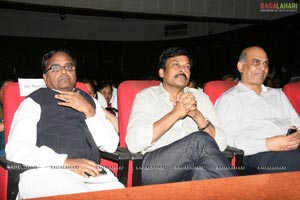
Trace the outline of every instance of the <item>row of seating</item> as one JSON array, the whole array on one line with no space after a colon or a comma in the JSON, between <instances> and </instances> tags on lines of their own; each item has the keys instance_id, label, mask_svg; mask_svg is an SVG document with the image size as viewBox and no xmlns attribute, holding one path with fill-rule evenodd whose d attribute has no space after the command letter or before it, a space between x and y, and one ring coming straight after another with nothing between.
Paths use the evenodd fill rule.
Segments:
<instances>
[{"instance_id":1,"label":"row of seating","mask_svg":"<svg viewBox=\"0 0 300 200\"><path fill-rule=\"evenodd\" d=\"M119 129L120 139L120 145L115 153L101 152L102 159L101 160L101 164L110 168L115 172L120 181L126 186L133 186L140 185L141 177L141 166L143 158L143 154L133 154L129 153L126 147L125 139L127 126L132 105L135 95L141 90L147 87L158 85L160 81L151 81L139 80L137 81L132 80L128 81L125 81L120 84L118 88ZM1 156L0 161L1 168L0 169L0 185L3 185L0 188L0 199L13 199L16 195L18 190L17 186L20 170L22 166L15 163L9 162ZM25 97L20 96L19 83L12 83L5 88L3 96L5 131L5 141L7 141L12 119L15 112L21 102ZM215 103L216 99L227 90L235 85L235 82L217 81L210 81L205 86L204 91L210 98L213 103ZM298 113L300 112L300 82L287 84L283 88L284 91L289 98L292 104ZM224 153L227 158L231 160L232 165L238 168L243 165L243 151L234 148L228 147ZM77 86L87 92L86 86L82 83L77 83Z\"/></svg>"},{"instance_id":2,"label":"row of seating","mask_svg":"<svg viewBox=\"0 0 300 200\"><path fill-rule=\"evenodd\" d=\"M145 88L157 85L159 84L159 81L132 80L130 81L125 81L119 85L118 90L118 106L119 112L120 142L120 146L119 148L120 152L126 152L126 146L125 139L127 126L132 105L135 95L140 91ZM112 162L107 163L105 160L102 160L102 164L115 169L120 169L114 172L118 173L122 169L128 169L128 173L122 171L121 179L125 185L129 186L133 186L140 185L141 177L141 168L143 156L140 154L131 154L128 162L121 158L123 156L119 156L119 159L121 159L126 166L120 165L120 160L117 159L116 160L110 159ZM204 91L209 97L213 104L214 104L218 97L226 91L237 84L237 82L233 82L217 80L208 82L205 86ZM283 88L284 91L290 100L292 104L300 116L300 82L295 83L286 84ZM230 160L233 167L236 167L236 169L243 169L243 151L232 147L228 147L224 152L226 157ZM242 175L242 170L238 172Z\"/></svg>"}]
</instances>

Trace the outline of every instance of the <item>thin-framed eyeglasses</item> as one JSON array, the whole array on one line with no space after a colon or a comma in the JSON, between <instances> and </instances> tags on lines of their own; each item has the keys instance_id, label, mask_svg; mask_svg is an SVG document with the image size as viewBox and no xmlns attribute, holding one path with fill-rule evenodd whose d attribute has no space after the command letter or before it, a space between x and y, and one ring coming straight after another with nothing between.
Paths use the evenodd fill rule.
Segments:
<instances>
[{"instance_id":1,"label":"thin-framed eyeglasses","mask_svg":"<svg viewBox=\"0 0 300 200\"><path fill-rule=\"evenodd\" d=\"M50 66L52 67L50 67L43 72L45 73L49 72L47 71L57 72L61 71L63 69L67 71L73 71L77 68L71 63L67 63L66 65L62 66L58 64L54 64Z\"/></svg>"},{"instance_id":2,"label":"thin-framed eyeglasses","mask_svg":"<svg viewBox=\"0 0 300 200\"><path fill-rule=\"evenodd\" d=\"M263 64L263 66L269 67L269 61L267 60L254 59L253 58L250 62L251 65L256 66L261 66L259 65Z\"/></svg>"}]
</instances>

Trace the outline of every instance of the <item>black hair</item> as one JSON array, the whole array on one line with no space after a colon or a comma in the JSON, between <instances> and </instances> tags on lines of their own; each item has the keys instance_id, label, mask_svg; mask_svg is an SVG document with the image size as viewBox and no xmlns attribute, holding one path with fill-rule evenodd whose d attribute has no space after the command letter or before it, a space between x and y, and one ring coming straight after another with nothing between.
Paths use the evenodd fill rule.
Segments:
<instances>
[{"instance_id":1,"label":"black hair","mask_svg":"<svg viewBox=\"0 0 300 200\"><path fill-rule=\"evenodd\" d=\"M112 89L110 90L113 91L113 89L112 84L106 81L102 81L104 82L99 82L97 88L98 92L99 91L108 86Z\"/></svg>"},{"instance_id":2,"label":"black hair","mask_svg":"<svg viewBox=\"0 0 300 200\"><path fill-rule=\"evenodd\" d=\"M192 65L192 58L190 54L186 49L179 47L172 47L163 51L159 58L158 64L159 68L165 69L166 67L166 62L168 58L171 58L176 56L180 56L182 55L187 56L190 62L191 67Z\"/></svg>"},{"instance_id":3,"label":"black hair","mask_svg":"<svg viewBox=\"0 0 300 200\"><path fill-rule=\"evenodd\" d=\"M16 82L17 81L15 77L16 76L11 75L7 75L3 77L1 77L0 82L0 88L3 88L1 87L5 84L4 83L12 81L10 82Z\"/></svg>"},{"instance_id":4,"label":"black hair","mask_svg":"<svg viewBox=\"0 0 300 200\"><path fill-rule=\"evenodd\" d=\"M71 58L74 65L75 66L77 66L77 62L75 58L71 55L70 51L64 48L58 48L54 50L52 50L50 51L43 56L41 62L41 66L43 73L45 73L46 67L48 63L48 61L52 56L58 52L63 52L69 55Z\"/></svg>"},{"instance_id":5,"label":"black hair","mask_svg":"<svg viewBox=\"0 0 300 200\"><path fill-rule=\"evenodd\" d=\"M227 80L225 79L231 78L235 79L235 76L232 74L227 74L221 77L223 78L220 79L225 80Z\"/></svg>"},{"instance_id":6,"label":"black hair","mask_svg":"<svg viewBox=\"0 0 300 200\"><path fill-rule=\"evenodd\" d=\"M97 90L96 92L97 88L94 81L93 80L86 77L84 77L80 79L77 81L82 82L86 84L90 84L93 90L93 93L96 94Z\"/></svg>"}]
</instances>

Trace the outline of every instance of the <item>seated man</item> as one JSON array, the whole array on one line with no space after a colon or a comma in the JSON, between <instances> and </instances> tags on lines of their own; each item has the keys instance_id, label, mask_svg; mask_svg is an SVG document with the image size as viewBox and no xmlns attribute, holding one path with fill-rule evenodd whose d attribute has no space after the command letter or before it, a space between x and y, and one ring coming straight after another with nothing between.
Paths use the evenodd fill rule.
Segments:
<instances>
[{"instance_id":1,"label":"seated man","mask_svg":"<svg viewBox=\"0 0 300 200\"><path fill-rule=\"evenodd\" d=\"M159 58L159 75L162 79L161 85L148 88L137 94L133 104L126 135L126 140L129 150L134 153L139 152L145 153L142 168L142 185L204 179L235 176L236 172L232 170L229 162L220 150L224 150L227 146L213 106L207 95L195 89L187 87L191 73L192 62L190 54L186 50L179 48L171 48L164 51Z\"/></svg>"},{"instance_id":2,"label":"seated man","mask_svg":"<svg viewBox=\"0 0 300 200\"><path fill-rule=\"evenodd\" d=\"M24 172L20 175L19 190L20 198L29 198L91 191L118 188L124 187L109 170L105 169L104 172L99 165L100 154L99 149L103 151L114 152L117 147L119 139L118 135L113 126L105 117L102 107L97 104L95 99L79 89L75 88L76 78L76 61L67 50L53 50L43 56L42 63L43 77L47 87L38 89L29 95L20 105L14 117L8 142L6 148L7 159L16 162L26 165L29 169Z\"/></svg>"},{"instance_id":3,"label":"seated man","mask_svg":"<svg viewBox=\"0 0 300 200\"><path fill-rule=\"evenodd\" d=\"M281 89L276 89L264 86L263 83L268 74L269 68L269 61L266 52L260 47L253 46L243 50L238 60L237 68L241 75L241 81L217 100L216 105L217 113L226 134L229 145L244 150L245 155L244 162L247 174L268 173L300 170L300 151L298 148L300 140L300 134L298 129L300 125L300 119ZM295 129L296 132L290 135L286 135L288 129Z\"/></svg>"}]
</instances>

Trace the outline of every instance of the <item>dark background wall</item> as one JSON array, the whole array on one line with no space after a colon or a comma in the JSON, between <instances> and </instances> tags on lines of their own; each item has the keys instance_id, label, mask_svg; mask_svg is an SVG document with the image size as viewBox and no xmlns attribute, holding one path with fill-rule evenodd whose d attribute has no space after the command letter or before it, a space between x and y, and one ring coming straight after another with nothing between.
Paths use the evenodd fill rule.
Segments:
<instances>
[{"instance_id":1,"label":"dark background wall","mask_svg":"<svg viewBox=\"0 0 300 200\"><path fill-rule=\"evenodd\" d=\"M286 81L289 77L293 66L299 61L300 53L300 36L299 15L295 15L287 18L224 33L193 38L162 41L129 42L123 41L102 41L59 39L14 37L4 36L0 36L0 76L2 77L8 74L13 74L18 77L41 77L40 61L43 54L54 48L61 47L65 47L71 51L78 60L78 78L85 76L99 80L104 79L112 79L117 81L121 81L127 79L139 79L144 78L150 75L157 75L157 60L161 52L165 49L172 46L181 46L187 48L194 58L193 78L202 82L217 79L228 73L234 73L237 59L241 50L247 46L258 45L264 47L269 55L271 66L276 69L276 76L280 76Z\"/></svg>"}]
</instances>

